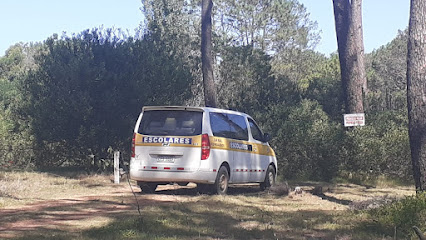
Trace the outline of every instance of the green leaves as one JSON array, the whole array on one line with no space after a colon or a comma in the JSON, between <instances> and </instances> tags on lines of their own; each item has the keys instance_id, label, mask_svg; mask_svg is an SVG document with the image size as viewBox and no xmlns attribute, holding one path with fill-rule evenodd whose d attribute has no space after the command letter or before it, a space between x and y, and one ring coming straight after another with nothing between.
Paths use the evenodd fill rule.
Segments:
<instances>
[{"instance_id":1,"label":"green leaves","mask_svg":"<svg viewBox=\"0 0 426 240\"><path fill-rule=\"evenodd\" d=\"M189 70L181 65L178 56L165 52L150 40L119 39L110 31L95 30L88 30L72 37L65 36L60 39L51 38L46 41L43 52L36 58L39 68L29 74L21 87L21 91L26 92L27 98L26 113L30 116L32 133L35 137L36 143L39 149L37 159L39 165L61 163L66 160L69 164L86 162L90 160L87 156L93 154L101 158L107 154L107 149L111 147L125 151L130 144L129 140L131 135L133 125L143 105L168 104L180 105L188 95L188 90L192 80ZM55 154L65 159L50 159L46 162L46 156Z\"/></svg>"},{"instance_id":2,"label":"green leaves","mask_svg":"<svg viewBox=\"0 0 426 240\"><path fill-rule=\"evenodd\" d=\"M406 83L407 61L407 38L408 31L400 31L394 40L369 54L367 57L368 69L367 67L368 77L368 86L370 92L368 96L369 106L371 111L380 111L384 109L391 110L401 110L406 109L406 91L407 87Z\"/></svg>"},{"instance_id":3,"label":"green leaves","mask_svg":"<svg viewBox=\"0 0 426 240\"><path fill-rule=\"evenodd\" d=\"M296 1L288 0L244 1L216 0L215 3L216 8L215 12L216 32L225 42L225 45L238 46L251 46L269 53L283 51L284 49L293 48L305 49L310 47L316 41L317 33L315 32L316 24L308 19L306 9Z\"/></svg>"},{"instance_id":4,"label":"green leaves","mask_svg":"<svg viewBox=\"0 0 426 240\"><path fill-rule=\"evenodd\" d=\"M286 178L294 179L329 180L334 177L339 169L339 152L342 145L341 141L343 136L339 124L332 122L316 101L303 100L295 106L276 106L269 115L268 128L273 129L274 137L271 144L275 147L280 164L280 172Z\"/></svg>"},{"instance_id":5,"label":"green leaves","mask_svg":"<svg viewBox=\"0 0 426 240\"><path fill-rule=\"evenodd\" d=\"M271 75L270 57L261 51L249 46L243 47L229 47L224 49L221 53L222 61L218 67L219 71L218 94L224 108L229 108L236 109L247 112L253 112L272 103L276 100L273 93L275 89L274 83L274 79Z\"/></svg>"}]
</instances>

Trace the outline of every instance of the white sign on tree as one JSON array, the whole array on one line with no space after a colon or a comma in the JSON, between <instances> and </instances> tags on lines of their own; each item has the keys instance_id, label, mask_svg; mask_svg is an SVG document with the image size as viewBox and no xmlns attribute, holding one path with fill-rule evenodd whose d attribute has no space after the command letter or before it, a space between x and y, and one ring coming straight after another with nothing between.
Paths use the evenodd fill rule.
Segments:
<instances>
[{"instance_id":1,"label":"white sign on tree","mask_svg":"<svg viewBox=\"0 0 426 240\"><path fill-rule=\"evenodd\" d=\"M361 126L365 126L365 117L364 113L357 113L353 114L344 114L344 126L347 127Z\"/></svg>"}]
</instances>

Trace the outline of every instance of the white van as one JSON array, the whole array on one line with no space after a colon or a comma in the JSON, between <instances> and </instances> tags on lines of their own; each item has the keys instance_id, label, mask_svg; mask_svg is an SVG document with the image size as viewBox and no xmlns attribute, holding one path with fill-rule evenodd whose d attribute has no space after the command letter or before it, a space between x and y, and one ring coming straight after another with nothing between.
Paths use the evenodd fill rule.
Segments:
<instances>
[{"instance_id":1,"label":"white van","mask_svg":"<svg viewBox=\"0 0 426 240\"><path fill-rule=\"evenodd\" d=\"M136 180L142 191L146 193L152 193L159 184L167 184L171 183L186 184L190 182L197 183L199 192L206 192L211 190L219 194L226 194L229 184L248 183L259 183L262 190L275 184L277 169L277 160L274 152L268 143L269 135L262 132L255 122L249 115L235 111L204 107L162 106L144 107L136 123L132 143L132 154L130 164L130 178Z\"/></svg>"}]
</instances>

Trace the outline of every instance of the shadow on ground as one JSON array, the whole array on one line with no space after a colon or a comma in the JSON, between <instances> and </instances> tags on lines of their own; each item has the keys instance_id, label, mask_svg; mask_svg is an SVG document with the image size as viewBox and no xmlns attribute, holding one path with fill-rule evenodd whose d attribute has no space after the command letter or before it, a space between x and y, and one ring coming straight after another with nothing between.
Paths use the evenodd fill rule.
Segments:
<instances>
[{"instance_id":1,"label":"shadow on ground","mask_svg":"<svg viewBox=\"0 0 426 240\"><path fill-rule=\"evenodd\" d=\"M348 211L324 210L320 208L307 210L302 207L307 204L303 197L299 199L272 196L265 192L261 192L257 184L247 186L232 186L229 190L229 196L205 195L199 195L194 187L181 187L177 186L159 187L155 194L142 194L137 187L132 186L136 193L132 194L128 186L122 186L123 190L118 190L102 196L96 196L45 201L19 208L11 209L0 209L0 238L27 239L178 239L311 239L343 239L356 231L367 231L368 235L365 239L382 239L371 237L375 229L371 227L366 228L364 223L357 223L354 213ZM319 199L306 192L306 197L315 201L327 201L335 204L348 205L351 201L328 196L324 194ZM137 203L141 206L139 215Z\"/></svg>"}]
</instances>

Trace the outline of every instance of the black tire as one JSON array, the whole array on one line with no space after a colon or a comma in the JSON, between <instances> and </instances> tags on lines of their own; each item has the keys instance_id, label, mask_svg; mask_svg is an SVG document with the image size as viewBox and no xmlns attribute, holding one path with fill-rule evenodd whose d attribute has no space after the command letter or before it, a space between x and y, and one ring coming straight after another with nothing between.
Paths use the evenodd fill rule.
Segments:
<instances>
[{"instance_id":1,"label":"black tire","mask_svg":"<svg viewBox=\"0 0 426 240\"><path fill-rule=\"evenodd\" d=\"M148 183L144 182L146 183L139 183L139 185L141 189L142 193L150 194L154 193L158 185L157 183L153 183L149 182Z\"/></svg>"},{"instance_id":2,"label":"black tire","mask_svg":"<svg viewBox=\"0 0 426 240\"><path fill-rule=\"evenodd\" d=\"M227 169L225 166L221 166L218 172L214 185L214 192L219 195L226 195L227 191L228 191L229 181L229 174Z\"/></svg>"},{"instance_id":3,"label":"black tire","mask_svg":"<svg viewBox=\"0 0 426 240\"><path fill-rule=\"evenodd\" d=\"M276 179L275 180L276 175L274 167L272 165L268 165L270 166L268 167L264 181L265 182L260 183L260 187L262 191L270 188L270 187L275 185Z\"/></svg>"}]
</instances>

